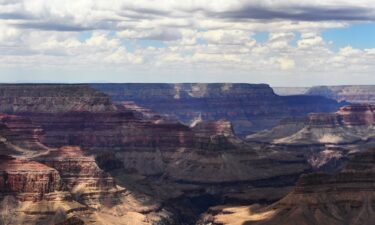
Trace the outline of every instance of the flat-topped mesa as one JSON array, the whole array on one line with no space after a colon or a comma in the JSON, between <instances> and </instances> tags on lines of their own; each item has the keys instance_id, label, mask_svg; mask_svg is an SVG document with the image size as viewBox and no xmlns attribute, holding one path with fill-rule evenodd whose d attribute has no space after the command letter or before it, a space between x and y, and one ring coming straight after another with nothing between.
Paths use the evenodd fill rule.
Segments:
<instances>
[{"instance_id":1,"label":"flat-topped mesa","mask_svg":"<svg viewBox=\"0 0 375 225\"><path fill-rule=\"evenodd\" d=\"M92 112L113 111L117 108L112 103L109 97L99 91L89 87L88 85L48 84L0 84L0 112L17 114L22 113L58 113L74 111L88 111Z\"/></svg>"},{"instance_id":2,"label":"flat-topped mesa","mask_svg":"<svg viewBox=\"0 0 375 225\"><path fill-rule=\"evenodd\" d=\"M92 87L102 91L112 97L115 102L132 101L136 104L160 114L167 114L176 118L180 121L186 124L190 124L194 119L200 115L204 121L216 121L224 118L230 121L233 125L236 135L242 136L273 127L277 122L289 116L305 116L311 112L331 112L336 111L339 105L336 101L317 96L279 96L274 93L271 87L265 84L247 84L213 83L208 84L200 83L168 84L133 84L91 84Z\"/></svg>"},{"instance_id":3,"label":"flat-topped mesa","mask_svg":"<svg viewBox=\"0 0 375 225\"><path fill-rule=\"evenodd\" d=\"M86 191L97 190L107 190L111 189L116 188L116 184L110 175L102 171L97 165L94 156L85 156L83 152L80 147L74 146L65 146L56 150L52 151L47 155L37 158L38 161L55 169L59 172L61 176L64 183L69 191L74 191L75 188L79 188Z\"/></svg>"},{"instance_id":4,"label":"flat-topped mesa","mask_svg":"<svg viewBox=\"0 0 375 225\"><path fill-rule=\"evenodd\" d=\"M209 98L231 96L246 97L276 97L269 85L265 84L248 84L216 83L182 83L178 84L148 83L126 83L122 84L93 84L90 86L103 91L111 96L116 101L129 101L138 100L149 101L173 99L179 100L184 99L211 97Z\"/></svg>"},{"instance_id":5,"label":"flat-topped mesa","mask_svg":"<svg viewBox=\"0 0 375 225\"><path fill-rule=\"evenodd\" d=\"M3 195L11 194L17 196L21 200L41 200L44 196L46 194L61 190L62 183L58 172L54 169L43 164L33 161L21 160L6 156L1 155L0 158L0 193Z\"/></svg>"}]
</instances>

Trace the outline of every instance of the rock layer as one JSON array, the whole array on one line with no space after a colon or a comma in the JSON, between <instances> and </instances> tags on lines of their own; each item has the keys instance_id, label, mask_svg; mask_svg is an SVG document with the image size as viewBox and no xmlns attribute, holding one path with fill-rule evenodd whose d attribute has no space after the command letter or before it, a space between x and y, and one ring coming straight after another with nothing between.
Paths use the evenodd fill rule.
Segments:
<instances>
[{"instance_id":1,"label":"rock layer","mask_svg":"<svg viewBox=\"0 0 375 225\"><path fill-rule=\"evenodd\" d=\"M340 108L336 113L315 113L309 114L305 120L290 120L289 123L281 123L271 130L262 132L248 136L248 141L262 141L280 144L294 144L298 145L309 144L348 144L360 141L368 141L374 138L375 131L374 122L374 106L370 105L349 105Z\"/></svg>"},{"instance_id":2,"label":"rock layer","mask_svg":"<svg viewBox=\"0 0 375 225\"><path fill-rule=\"evenodd\" d=\"M233 124L236 135L242 136L274 126L277 122L284 118L291 116L304 116L308 113L313 112L331 112L336 110L339 105L335 101L316 96L287 96L285 97L276 95L268 85L262 84L230 84L220 83L208 84L200 83L198 84L193 83L189 84L93 84L92 87L102 91L112 97L115 102L132 101L141 106L149 109L160 114L168 114L176 118L186 124L190 124L200 117L205 121L213 121L223 119L229 120Z\"/></svg>"},{"instance_id":3,"label":"rock layer","mask_svg":"<svg viewBox=\"0 0 375 225\"><path fill-rule=\"evenodd\" d=\"M375 148L366 152L358 153L354 157L343 170L335 174L327 174L321 173L304 175L299 180L293 192L279 201L267 207L252 206L232 207L219 207L211 209L210 214L205 216L202 220L212 222L212 224L223 224L270 225L316 225L320 224L327 225L372 225L375 218L374 208L375 198Z\"/></svg>"},{"instance_id":4,"label":"rock layer","mask_svg":"<svg viewBox=\"0 0 375 225\"><path fill-rule=\"evenodd\" d=\"M62 182L59 173L54 169L43 164L33 161L20 160L7 156L0 156L0 191L1 195L15 195L19 194L19 197L23 200L38 200L42 199L44 195L50 193L61 190Z\"/></svg>"}]
</instances>

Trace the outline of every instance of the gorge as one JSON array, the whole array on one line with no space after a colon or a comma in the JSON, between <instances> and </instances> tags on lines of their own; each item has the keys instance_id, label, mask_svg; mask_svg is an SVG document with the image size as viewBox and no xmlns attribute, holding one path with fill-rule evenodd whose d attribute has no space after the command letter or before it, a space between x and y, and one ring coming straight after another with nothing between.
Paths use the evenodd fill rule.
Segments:
<instances>
[{"instance_id":1,"label":"gorge","mask_svg":"<svg viewBox=\"0 0 375 225\"><path fill-rule=\"evenodd\" d=\"M334 100L322 97L300 95L294 96L277 96L268 85L242 84L1 84L0 89L0 199L1 203L13 201L15 210L4 213L6 220L13 219L15 224L56 224L74 222L86 224L192 225L201 222L201 215L211 207L223 205L273 204L291 192L301 174L313 172L333 172L342 170L353 155L373 146L374 107L370 105L346 106Z\"/></svg>"}]
</instances>

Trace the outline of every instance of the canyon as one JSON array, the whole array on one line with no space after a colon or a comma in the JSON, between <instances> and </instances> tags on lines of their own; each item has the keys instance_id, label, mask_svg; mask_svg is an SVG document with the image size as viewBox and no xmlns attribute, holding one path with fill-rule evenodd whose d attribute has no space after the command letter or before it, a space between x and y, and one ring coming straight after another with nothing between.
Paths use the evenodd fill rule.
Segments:
<instances>
[{"instance_id":1,"label":"canyon","mask_svg":"<svg viewBox=\"0 0 375 225\"><path fill-rule=\"evenodd\" d=\"M199 83L169 84L142 84L133 83L129 84L92 84L90 86L107 94L114 102L131 101L142 107L149 109L159 114L165 114L182 122L188 125L200 118L206 121L225 119L229 120L233 125L236 135L243 137L249 134L273 127L279 120L293 116L304 116L308 113L313 112L331 112L336 111L340 104L333 100L319 96L296 95L290 96L282 96L276 95L271 87L265 84Z\"/></svg>"},{"instance_id":2,"label":"canyon","mask_svg":"<svg viewBox=\"0 0 375 225\"><path fill-rule=\"evenodd\" d=\"M323 97L298 95L294 96L277 96L267 84L241 84L1 84L0 89L0 201L2 206L12 202L14 210L4 206L1 212L6 221L13 220L11 224L67 224L71 223L88 224L192 225L200 221L201 214L211 207L228 204L273 204L292 191L301 174L313 172L336 172L342 170L355 153L362 152L373 145L374 107L370 105L358 105L344 106L336 101Z\"/></svg>"},{"instance_id":3,"label":"canyon","mask_svg":"<svg viewBox=\"0 0 375 225\"><path fill-rule=\"evenodd\" d=\"M352 160L342 169L338 172L333 174L321 173L314 173L301 176L294 189L291 193L275 203L268 206L255 205L247 206L223 206L211 208L207 214L202 217L202 224L213 224L274 225L301 225L316 224L339 225L351 224L352 225L372 225L375 218L374 211L374 187L375 149L371 149L366 151L354 154Z\"/></svg>"}]
</instances>

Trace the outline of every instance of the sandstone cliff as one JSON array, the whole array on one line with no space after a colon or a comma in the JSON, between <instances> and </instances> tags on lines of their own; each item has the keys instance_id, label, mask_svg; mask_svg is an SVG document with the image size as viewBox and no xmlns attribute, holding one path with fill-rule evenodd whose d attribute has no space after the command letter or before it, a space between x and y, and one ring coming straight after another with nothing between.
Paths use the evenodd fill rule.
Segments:
<instances>
[{"instance_id":1,"label":"sandstone cliff","mask_svg":"<svg viewBox=\"0 0 375 225\"><path fill-rule=\"evenodd\" d=\"M61 190L62 183L61 178L58 172L54 169L43 164L34 161L30 161L20 160L7 156L2 155L0 158L0 192L1 196L10 195L18 195L20 199L25 200L41 200L45 194L46 194Z\"/></svg>"}]
</instances>

